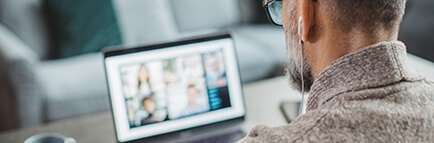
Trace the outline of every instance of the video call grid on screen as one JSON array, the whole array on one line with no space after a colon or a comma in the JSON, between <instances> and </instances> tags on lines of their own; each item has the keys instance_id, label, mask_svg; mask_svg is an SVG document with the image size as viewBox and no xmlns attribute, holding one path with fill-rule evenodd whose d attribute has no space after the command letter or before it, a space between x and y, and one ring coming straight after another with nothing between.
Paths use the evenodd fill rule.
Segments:
<instances>
[{"instance_id":1,"label":"video call grid on screen","mask_svg":"<svg viewBox=\"0 0 434 143\"><path fill-rule=\"evenodd\" d=\"M108 77L114 116L119 140L125 141L143 137L155 135L225 120L244 115L244 109L242 101L241 88L239 84L239 76L235 58L232 40L228 39L215 40L143 52L139 52L109 57L105 60Z\"/></svg>"},{"instance_id":2,"label":"video call grid on screen","mask_svg":"<svg viewBox=\"0 0 434 143\"><path fill-rule=\"evenodd\" d=\"M121 65L119 69L121 74L123 92L125 99L130 128L143 126L154 123L158 123L164 121L173 120L223 108L230 107L230 101L227 88L227 82L225 66L223 61L222 48L217 51L213 51L208 53L189 55L182 57L143 62L131 64Z\"/></svg>"}]
</instances>

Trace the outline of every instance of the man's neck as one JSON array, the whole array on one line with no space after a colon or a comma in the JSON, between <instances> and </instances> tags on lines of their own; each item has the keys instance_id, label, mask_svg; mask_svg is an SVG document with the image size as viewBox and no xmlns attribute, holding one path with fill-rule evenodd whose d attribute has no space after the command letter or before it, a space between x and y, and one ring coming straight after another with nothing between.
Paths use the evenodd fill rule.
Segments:
<instances>
[{"instance_id":1,"label":"man's neck","mask_svg":"<svg viewBox=\"0 0 434 143\"><path fill-rule=\"evenodd\" d=\"M307 52L308 57L310 63L312 67L314 77L317 77L318 74L331 63L336 60L343 56L359 50L363 48L380 42L389 41L393 41L397 40L398 33L388 33L380 30L380 31L369 33L362 31L358 31L354 30L348 33L337 32L324 35L324 38L320 39L315 43L309 43L305 44Z\"/></svg>"}]
</instances>

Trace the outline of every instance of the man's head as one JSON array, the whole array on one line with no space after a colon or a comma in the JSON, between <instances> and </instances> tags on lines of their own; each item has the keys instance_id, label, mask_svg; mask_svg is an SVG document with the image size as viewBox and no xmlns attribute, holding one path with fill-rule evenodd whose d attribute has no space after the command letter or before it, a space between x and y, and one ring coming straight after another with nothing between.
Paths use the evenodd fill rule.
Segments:
<instances>
[{"instance_id":1,"label":"man's head","mask_svg":"<svg viewBox=\"0 0 434 143\"><path fill-rule=\"evenodd\" d=\"M344 32L351 32L352 29L355 28L372 32L378 30L385 30L390 31L397 30L404 14L405 8L405 4L406 0L342 0L324 0L324 4L327 9L329 9L329 15L332 16L331 22L336 26L335 28Z\"/></svg>"},{"instance_id":2,"label":"man's head","mask_svg":"<svg viewBox=\"0 0 434 143\"><path fill-rule=\"evenodd\" d=\"M142 103L142 105L145 111L146 111L150 114L152 114L155 110L155 106L154 99L150 96L143 98Z\"/></svg>"},{"instance_id":3,"label":"man's head","mask_svg":"<svg viewBox=\"0 0 434 143\"><path fill-rule=\"evenodd\" d=\"M399 27L405 8L405 0L282 0L281 19L272 16L277 14L273 14L273 8L266 7L270 17L275 24L284 26L288 53L286 72L289 77L292 84L301 91L302 75L304 80L304 87L305 91L309 91L313 83L314 79L328 64L341 57L362 48L379 42L396 40L397 38ZM277 0L264 0L264 6L271 6L269 3ZM274 22L281 20L281 24Z\"/></svg>"}]
</instances>

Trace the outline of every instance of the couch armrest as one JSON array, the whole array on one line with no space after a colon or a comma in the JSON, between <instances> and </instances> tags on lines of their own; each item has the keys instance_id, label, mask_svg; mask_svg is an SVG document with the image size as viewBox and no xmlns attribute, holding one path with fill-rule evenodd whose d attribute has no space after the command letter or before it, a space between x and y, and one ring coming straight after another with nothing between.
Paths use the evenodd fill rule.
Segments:
<instances>
[{"instance_id":1,"label":"couch armrest","mask_svg":"<svg viewBox=\"0 0 434 143\"><path fill-rule=\"evenodd\" d=\"M37 83L38 83L35 73L35 67L40 60L36 53L17 36L2 24L0 22L0 101L0 115L7 118L0 118L0 130L2 130L19 127L25 127L42 123L42 105L43 98Z\"/></svg>"},{"instance_id":2,"label":"couch armrest","mask_svg":"<svg viewBox=\"0 0 434 143\"><path fill-rule=\"evenodd\" d=\"M34 63L38 62L40 60L37 54L27 45L14 33L9 30L6 26L0 23L0 55L2 59L1 60L13 61L14 60L25 60Z\"/></svg>"}]
</instances>

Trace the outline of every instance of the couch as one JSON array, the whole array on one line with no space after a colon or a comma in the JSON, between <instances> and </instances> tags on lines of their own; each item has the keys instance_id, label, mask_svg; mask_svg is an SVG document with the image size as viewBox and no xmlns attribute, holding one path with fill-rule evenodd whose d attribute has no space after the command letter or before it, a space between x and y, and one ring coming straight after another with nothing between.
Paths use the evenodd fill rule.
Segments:
<instances>
[{"instance_id":1,"label":"couch","mask_svg":"<svg viewBox=\"0 0 434 143\"><path fill-rule=\"evenodd\" d=\"M108 95L101 53L97 52L87 53L71 57L56 59L49 58L51 49L57 47L50 47L51 41L47 26L43 3L39 0L0 0L0 114L4 117L0 119L0 130L28 127L76 116L108 110L109 106ZM275 27L269 24L254 24L258 11L255 7L260 7L260 1L248 0L118 0L112 0L124 45L139 45L143 43L153 42L165 39L194 36L225 30L230 31L235 41L243 82L249 82L266 78L281 73L285 58L284 34L281 27ZM264 16L261 8L260 13Z\"/></svg>"}]
</instances>

